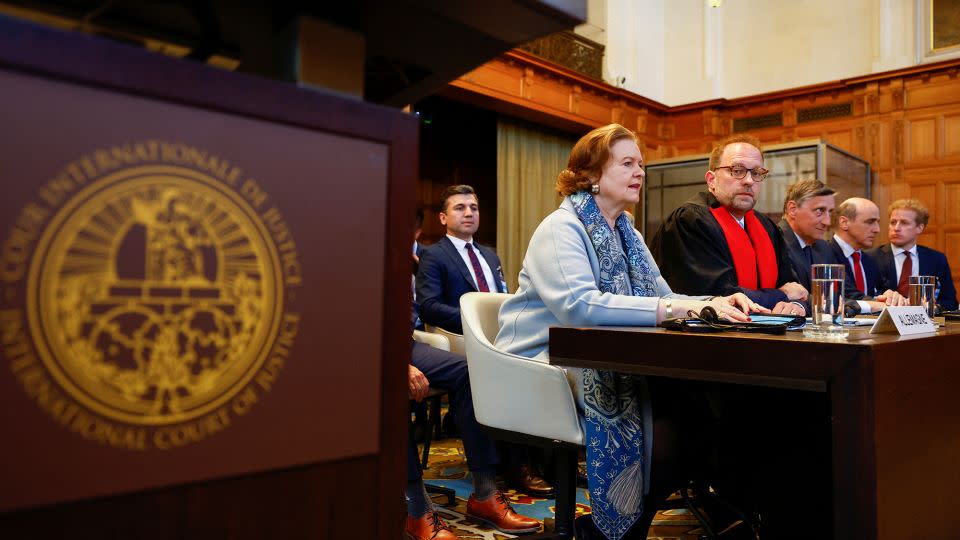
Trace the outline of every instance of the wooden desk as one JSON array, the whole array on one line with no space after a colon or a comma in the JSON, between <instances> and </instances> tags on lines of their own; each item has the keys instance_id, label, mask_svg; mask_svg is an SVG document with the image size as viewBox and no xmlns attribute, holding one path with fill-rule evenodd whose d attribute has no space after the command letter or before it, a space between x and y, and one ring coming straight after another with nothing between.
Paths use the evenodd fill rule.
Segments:
<instances>
[{"instance_id":1,"label":"wooden desk","mask_svg":"<svg viewBox=\"0 0 960 540\"><path fill-rule=\"evenodd\" d=\"M604 369L641 374L821 391L829 393L833 419L832 433L835 539L955 538L960 526L955 496L960 482L960 426L957 403L960 380L960 324L950 323L933 335L903 337L869 334L866 327L853 329L845 342L811 340L794 331L782 336L731 333L711 334L686 334L655 328L552 328L550 334L551 363L564 366Z\"/></svg>"}]
</instances>

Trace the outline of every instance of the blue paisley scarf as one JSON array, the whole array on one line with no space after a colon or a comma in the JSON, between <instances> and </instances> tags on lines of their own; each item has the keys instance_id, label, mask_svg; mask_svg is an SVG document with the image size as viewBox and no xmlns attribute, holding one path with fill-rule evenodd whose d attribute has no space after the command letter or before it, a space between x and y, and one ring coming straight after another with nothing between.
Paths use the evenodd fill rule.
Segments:
<instances>
[{"instance_id":1,"label":"blue paisley scarf","mask_svg":"<svg viewBox=\"0 0 960 540\"><path fill-rule=\"evenodd\" d=\"M592 506L592 519L600 531L610 540L620 540L642 513L644 441L639 401L634 390L632 377L611 371L584 369L583 373L586 453L588 480ZM584 226L598 256L600 269L598 287L601 292L637 296L660 296L645 254L647 249L636 234L625 215L619 215L614 232L604 219L592 195L585 191L569 196L577 214ZM620 243L614 235L619 234Z\"/></svg>"}]
</instances>

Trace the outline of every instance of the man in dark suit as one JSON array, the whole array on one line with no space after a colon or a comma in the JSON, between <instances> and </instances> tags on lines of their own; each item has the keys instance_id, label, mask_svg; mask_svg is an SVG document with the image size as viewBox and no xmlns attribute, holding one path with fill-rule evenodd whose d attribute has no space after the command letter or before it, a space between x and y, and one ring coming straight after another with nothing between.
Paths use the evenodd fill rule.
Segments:
<instances>
[{"instance_id":1,"label":"man in dark suit","mask_svg":"<svg viewBox=\"0 0 960 540\"><path fill-rule=\"evenodd\" d=\"M958 306L955 286L947 259L942 252L917 244L917 239L924 229L929 219L929 212L920 201L913 199L902 199L893 202L888 209L889 221L888 235L890 239L890 244L882 246L871 253L879 265L882 286L897 290L902 296L909 296L908 286L910 276L924 275L937 277L939 289L937 300L938 304L947 310L956 310Z\"/></svg>"},{"instance_id":2,"label":"man in dark suit","mask_svg":"<svg viewBox=\"0 0 960 540\"><path fill-rule=\"evenodd\" d=\"M831 219L835 204L835 191L816 179L800 180L788 187L784 203L782 219L778 225L786 243L790 263L800 283L809 291L811 287L811 264L831 264L835 262L833 254L823 238L831 224Z\"/></svg>"},{"instance_id":3,"label":"man in dark suit","mask_svg":"<svg viewBox=\"0 0 960 540\"><path fill-rule=\"evenodd\" d=\"M867 199L855 197L842 202L837 208L837 228L833 237L827 242L832 251L837 263L846 265L844 296L848 299L856 302L860 313L881 312L886 305L906 305L906 299L896 291L880 289L880 272L876 260L863 250L872 248L876 236L879 232L879 209L876 204Z\"/></svg>"},{"instance_id":4,"label":"man in dark suit","mask_svg":"<svg viewBox=\"0 0 960 540\"><path fill-rule=\"evenodd\" d=\"M420 307L420 315L424 323L442 328L453 333L462 334L459 300L462 295L470 291L493 292L507 292L499 258L493 250L475 243L473 237L479 226L480 216L477 197L472 187L467 185L450 186L442 194L440 219L448 234L437 243L424 249L420 262L416 282L416 297Z\"/></svg>"},{"instance_id":5,"label":"man in dark suit","mask_svg":"<svg viewBox=\"0 0 960 540\"><path fill-rule=\"evenodd\" d=\"M411 359L408 369L408 393L411 400L422 401L432 387L447 389L450 402L450 412L460 432L475 490L467 502L467 514L507 533L535 532L541 525L537 520L517 513L495 485L495 467L499 462L499 457L493 440L477 422L474 411L466 357L420 343L414 342L412 346ZM415 540L452 540L457 538L438 514L426 492L422 478L422 472L415 444L410 439L408 446L406 499L408 512L405 527L406 537ZM417 304L413 303L412 319L417 320Z\"/></svg>"},{"instance_id":6,"label":"man in dark suit","mask_svg":"<svg viewBox=\"0 0 960 540\"><path fill-rule=\"evenodd\" d=\"M479 226L480 217L477 194L470 185L456 185L447 188L442 194L439 218L448 233L439 242L424 249L420 259L416 282L416 300L419 305L421 322L458 334L462 334L459 299L466 292L508 292L498 256L492 249L475 243L473 237ZM507 463L505 474L508 484L532 495L547 496L553 492L553 487L535 472L529 463L529 457L525 449L516 445L505 444L502 453Z\"/></svg>"}]
</instances>

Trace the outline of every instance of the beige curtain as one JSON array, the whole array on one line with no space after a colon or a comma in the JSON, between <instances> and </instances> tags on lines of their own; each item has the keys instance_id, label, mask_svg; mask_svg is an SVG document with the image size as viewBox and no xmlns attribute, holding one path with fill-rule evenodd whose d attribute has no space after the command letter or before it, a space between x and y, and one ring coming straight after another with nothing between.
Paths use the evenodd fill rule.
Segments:
<instances>
[{"instance_id":1,"label":"beige curtain","mask_svg":"<svg viewBox=\"0 0 960 540\"><path fill-rule=\"evenodd\" d=\"M538 225L549 213L556 209L562 199L555 193L555 184L558 173L564 169L575 139L555 135L531 125L500 118L498 122L497 155L497 251L502 263L504 275L511 293L518 289L518 277L530 238Z\"/></svg>"}]
</instances>

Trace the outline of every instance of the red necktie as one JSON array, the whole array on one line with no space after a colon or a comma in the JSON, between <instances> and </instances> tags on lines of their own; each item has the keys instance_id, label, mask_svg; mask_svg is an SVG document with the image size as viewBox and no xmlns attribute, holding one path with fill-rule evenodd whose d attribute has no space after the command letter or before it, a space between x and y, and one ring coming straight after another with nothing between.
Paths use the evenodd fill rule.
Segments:
<instances>
[{"instance_id":1,"label":"red necktie","mask_svg":"<svg viewBox=\"0 0 960 540\"><path fill-rule=\"evenodd\" d=\"M897 291L902 295L909 298L909 279L912 274L912 258L909 251L904 251L903 253L905 257L904 261L902 265L900 277L898 282Z\"/></svg>"},{"instance_id":2,"label":"red necktie","mask_svg":"<svg viewBox=\"0 0 960 540\"><path fill-rule=\"evenodd\" d=\"M861 293L865 293L865 286L860 259L861 255L859 251L855 251L852 255L853 259L853 268L855 275L856 287Z\"/></svg>"},{"instance_id":3,"label":"red necktie","mask_svg":"<svg viewBox=\"0 0 960 540\"><path fill-rule=\"evenodd\" d=\"M481 292L489 292L489 288L482 268L479 259L474 251L471 243L466 243L466 248L473 268L477 283L478 290Z\"/></svg>"}]
</instances>

